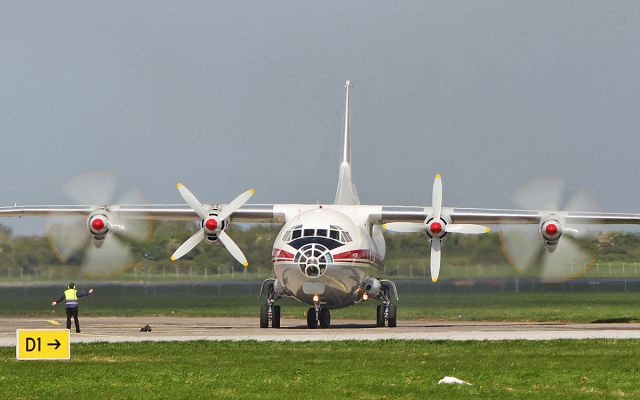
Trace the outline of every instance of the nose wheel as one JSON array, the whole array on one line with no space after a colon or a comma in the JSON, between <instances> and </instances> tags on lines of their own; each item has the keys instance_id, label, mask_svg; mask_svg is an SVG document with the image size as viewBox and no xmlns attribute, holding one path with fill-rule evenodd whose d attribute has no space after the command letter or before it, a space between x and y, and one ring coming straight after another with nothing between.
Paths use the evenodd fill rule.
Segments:
<instances>
[{"instance_id":1,"label":"nose wheel","mask_svg":"<svg viewBox=\"0 0 640 400\"><path fill-rule=\"evenodd\" d=\"M326 308L322 308L317 305L317 306L309 308L307 314L307 325L309 329L317 329L318 325L322 328L330 328L330 310Z\"/></svg>"}]
</instances>

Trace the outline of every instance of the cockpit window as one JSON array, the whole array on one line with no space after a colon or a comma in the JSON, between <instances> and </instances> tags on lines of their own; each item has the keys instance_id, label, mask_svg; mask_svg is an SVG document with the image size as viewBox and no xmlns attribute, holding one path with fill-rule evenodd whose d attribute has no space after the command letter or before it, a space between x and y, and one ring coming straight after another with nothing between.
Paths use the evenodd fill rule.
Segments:
<instances>
[{"instance_id":1,"label":"cockpit window","mask_svg":"<svg viewBox=\"0 0 640 400\"><path fill-rule=\"evenodd\" d=\"M299 248L302 246L312 243L316 243L321 244L330 249L334 249L352 241L351 235L338 226L332 225L328 228L320 228L316 229L309 227L305 228L301 225L295 226L283 236L283 240L294 248Z\"/></svg>"}]
</instances>

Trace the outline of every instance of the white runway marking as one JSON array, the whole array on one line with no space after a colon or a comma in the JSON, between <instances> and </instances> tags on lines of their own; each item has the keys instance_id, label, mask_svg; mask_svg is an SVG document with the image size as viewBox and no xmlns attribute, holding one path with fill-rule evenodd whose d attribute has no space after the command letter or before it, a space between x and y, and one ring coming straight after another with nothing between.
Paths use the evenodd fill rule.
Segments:
<instances>
[{"instance_id":1,"label":"white runway marking","mask_svg":"<svg viewBox=\"0 0 640 400\"><path fill-rule=\"evenodd\" d=\"M143 317L116 318L112 317L81 318L82 333L77 334L72 331L71 343L170 341L183 341L200 340L219 341L223 340L290 341L381 340L541 340L568 339L640 339L640 323L602 323L586 324L516 322L512 323L492 322L402 321L397 328L376 328L371 321L346 320L338 322L330 329L307 329L305 320L283 319L281 329L259 329L257 318L199 318ZM51 321L33 318L2 318L0 325L0 346L15 346L15 328L51 328ZM152 328L152 332L140 332L140 328L148 323ZM61 319L61 323L60 328L64 328L65 321Z\"/></svg>"}]
</instances>

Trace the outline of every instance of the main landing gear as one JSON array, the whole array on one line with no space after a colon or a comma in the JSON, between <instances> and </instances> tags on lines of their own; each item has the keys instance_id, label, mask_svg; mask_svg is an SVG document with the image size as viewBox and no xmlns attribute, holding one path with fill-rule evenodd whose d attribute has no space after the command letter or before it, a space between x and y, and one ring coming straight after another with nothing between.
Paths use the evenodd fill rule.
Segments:
<instances>
[{"instance_id":1,"label":"main landing gear","mask_svg":"<svg viewBox=\"0 0 640 400\"><path fill-rule=\"evenodd\" d=\"M261 305L260 316L260 328L268 328L271 321L271 328L280 328L280 314L281 312L280 305L275 304L271 304L268 302Z\"/></svg>"},{"instance_id":2,"label":"main landing gear","mask_svg":"<svg viewBox=\"0 0 640 400\"><path fill-rule=\"evenodd\" d=\"M389 280L381 280L381 290L378 299L383 303L377 306L376 323L376 327L384 327L385 325L392 328L397 326L397 305L391 303L391 291L393 290L397 301L397 291L394 283Z\"/></svg>"},{"instance_id":3,"label":"main landing gear","mask_svg":"<svg viewBox=\"0 0 640 400\"><path fill-rule=\"evenodd\" d=\"M272 328L280 328L280 320L281 310L280 305L275 304L275 302L279 297L274 290L275 279L268 279L263 282L261 289L259 298L261 298L265 287L267 288L267 297L266 302L261 305L260 314L260 328L268 328L270 323Z\"/></svg>"}]
</instances>

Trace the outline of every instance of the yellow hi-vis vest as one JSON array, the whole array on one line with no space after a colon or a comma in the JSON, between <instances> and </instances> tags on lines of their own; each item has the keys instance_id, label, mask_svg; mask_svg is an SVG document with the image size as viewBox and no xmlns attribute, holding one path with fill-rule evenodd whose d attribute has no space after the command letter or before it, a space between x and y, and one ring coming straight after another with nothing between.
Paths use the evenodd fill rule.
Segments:
<instances>
[{"instance_id":1,"label":"yellow hi-vis vest","mask_svg":"<svg viewBox=\"0 0 640 400\"><path fill-rule=\"evenodd\" d=\"M75 289L68 289L64 291L64 293L66 301L77 301L78 299L77 294L77 290Z\"/></svg>"}]
</instances>

